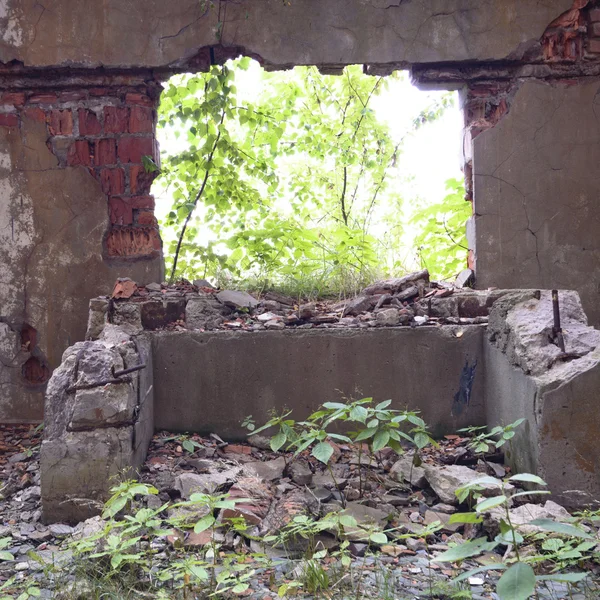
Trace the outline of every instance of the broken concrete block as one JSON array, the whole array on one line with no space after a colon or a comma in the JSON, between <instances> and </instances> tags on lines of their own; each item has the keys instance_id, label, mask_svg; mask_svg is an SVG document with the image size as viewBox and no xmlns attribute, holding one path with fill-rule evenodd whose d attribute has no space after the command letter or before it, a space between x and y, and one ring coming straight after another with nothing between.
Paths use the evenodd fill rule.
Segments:
<instances>
[{"instance_id":1,"label":"broken concrete block","mask_svg":"<svg viewBox=\"0 0 600 600\"><path fill-rule=\"evenodd\" d=\"M235 309L246 308L252 309L258 306L258 300L246 292L230 290L224 290L215 295L218 299L218 300L227 306Z\"/></svg>"},{"instance_id":2,"label":"broken concrete block","mask_svg":"<svg viewBox=\"0 0 600 600\"><path fill-rule=\"evenodd\" d=\"M190 298L187 302L185 309L185 321L188 329L212 329L223 323L223 315L229 312L215 297L213 294L202 294L195 298Z\"/></svg>"},{"instance_id":3,"label":"broken concrete block","mask_svg":"<svg viewBox=\"0 0 600 600\"><path fill-rule=\"evenodd\" d=\"M143 331L143 327L141 317L141 312L140 305L127 302L114 302L112 314L110 318L112 323L119 326L130 335L134 335Z\"/></svg>"},{"instance_id":4,"label":"broken concrete block","mask_svg":"<svg viewBox=\"0 0 600 600\"><path fill-rule=\"evenodd\" d=\"M456 496L456 491L461 487L484 476L482 474L465 466L453 465L442 467L426 464L424 467L425 476L430 486L438 496L443 503L458 505L458 500ZM497 485L487 484L481 486L485 489L496 490L500 490L500 479ZM510 489L514 489L514 486L509 486Z\"/></svg>"},{"instance_id":5,"label":"broken concrete block","mask_svg":"<svg viewBox=\"0 0 600 600\"><path fill-rule=\"evenodd\" d=\"M94 298L90 300L89 305L88 321L86 335L86 340L95 340L99 338L107 321L107 314L109 302L108 298Z\"/></svg>"},{"instance_id":6,"label":"broken concrete block","mask_svg":"<svg viewBox=\"0 0 600 600\"><path fill-rule=\"evenodd\" d=\"M414 453L406 453L394 464L390 470L390 476L397 481L401 483L406 481L417 487L423 488L427 486L427 480L425 476L425 470L421 467L413 466Z\"/></svg>"},{"instance_id":7,"label":"broken concrete block","mask_svg":"<svg viewBox=\"0 0 600 600\"><path fill-rule=\"evenodd\" d=\"M137 401L135 390L128 382L118 385L110 385L87 389L78 390L75 395L75 405L69 428L72 431L112 425L132 424Z\"/></svg>"},{"instance_id":8,"label":"broken concrete block","mask_svg":"<svg viewBox=\"0 0 600 600\"><path fill-rule=\"evenodd\" d=\"M398 309L394 308L389 308L381 310L376 313L376 319L378 324L382 326L392 326L396 325L400 322L399 313Z\"/></svg>"}]
</instances>

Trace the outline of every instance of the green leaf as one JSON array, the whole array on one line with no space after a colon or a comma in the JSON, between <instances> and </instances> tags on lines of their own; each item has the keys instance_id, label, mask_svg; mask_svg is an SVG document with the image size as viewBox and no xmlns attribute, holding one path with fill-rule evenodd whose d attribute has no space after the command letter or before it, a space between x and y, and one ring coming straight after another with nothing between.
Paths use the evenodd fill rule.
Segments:
<instances>
[{"instance_id":1,"label":"green leaf","mask_svg":"<svg viewBox=\"0 0 600 600\"><path fill-rule=\"evenodd\" d=\"M276 452L286 443L287 437L286 433L280 430L276 435L271 438L270 442L270 446L273 452Z\"/></svg>"},{"instance_id":2,"label":"green leaf","mask_svg":"<svg viewBox=\"0 0 600 600\"><path fill-rule=\"evenodd\" d=\"M349 419L357 422L364 423L368 416L368 411L365 407L361 406L356 406L351 409L349 415Z\"/></svg>"},{"instance_id":3,"label":"green leaf","mask_svg":"<svg viewBox=\"0 0 600 600\"><path fill-rule=\"evenodd\" d=\"M424 448L425 447L429 444L430 440L429 436L423 432L419 432L414 435L414 442L416 446L420 449Z\"/></svg>"},{"instance_id":4,"label":"green leaf","mask_svg":"<svg viewBox=\"0 0 600 600\"><path fill-rule=\"evenodd\" d=\"M449 520L449 524L458 523L481 523L484 519L476 513L454 513Z\"/></svg>"},{"instance_id":5,"label":"green leaf","mask_svg":"<svg viewBox=\"0 0 600 600\"><path fill-rule=\"evenodd\" d=\"M482 566L468 571L451 580L455 583L457 583L467 579L479 573L488 571L493 570L495 571L506 570L509 566L502 563L495 564L491 564Z\"/></svg>"},{"instance_id":6,"label":"green leaf","mask_svg":"<svg viewBox=\"0 0 600 600\"><path fill-rule=\"evenodd\" d=\"M381 545L385 544L389 541L385 533L381 532L374 532L369 536L369 540L376 544Z\"/></svg>"},{"instance_id":7,"label":"green leaf","mask_svg":"<svg viewBox=\"0 0 600 600\"><path fill-rule=\"evenodd\" d=\"M378 451L384 448L388 444L390 437L389 431L378 431L375 435L373 439L372 448L374 452Z\"/></svg>"},{"instance_id":8,"label":"green leaf","mask_svg":"<svg viewBox=\"0 0 600 600\"><path fill-rule=\"evenodd\" d=\"M493 550L498 544L494 542L488 542L486 537L482 537L474 540L465 542L442 553L433 559L432 562L453 562L460 561L473 556L476 556L486 551Z\"/></svg>"},{"instance_id":9,"label":"green leaf","mask_svg":"<svg viewBox=\"0 0 600 600\"><path fill-rule=\"evenodd\" d=\"M482 513L501 505L507 503L507 497L503 495L492 497L478 503L475 507L476 513Z\"/></svg>"},{"instance_id":10,"label":"green leaf","mask_svg":"<svg viewBox=\"0 0 600 600\"><path fill-rule=\"evenodd\" d=\"M197 521L194 527L194 533L200 533L208 529L215 523L215 518L212 514L208 514Z\"/></svg>"},{"instance_id":11,"label":"green leaf","mask_svg":"<svg viewBox=\"0 0 600 600\"><path fill-rule=\"evenodd\" d=\"M573 525L557 522L550 519L537 519L529 522L528 525L534 525L544 530L573 537L587 539L595 539L592 535L584 531Z\"/></svg>"},{"instance_id":12,"label":"green leaf","mask_svg":"<svg viewBox=\"0 0 600 600\"><path fill-rule=\"evenodd\" d=\"M327 464L333 453L333 447L329 443L325 442L319 442L313 449L311 454L318 460L323 463Z\"/></svg>"},{"instance_id":13,"label":"green leaf","mask_svg":"<svg viewBox=\"0 0 600 600\"><path fill-rule=\"evenodd\" d=\"M6 551L0 551L0 560L5 561L10 561L14 560L14 556L10 552Z\"/></svg>"},{"instance_id":14,"label":"green leaf","mask_svg":"<svg viewBox=\"0 0 600 600\"><path fill-rule=\"evenodd\" d=\"M531 566L521 562L518 562L513 565L502 575L497 584L496 592L501 600L528 600L535 591L536 580L534 572Z\"/></svg>"},{"instance_id":15,"label":"green leaf","mask_svg":"<svg viewBox=\"0 0 600 600\"><path fill-rule=\"evenodd\" d=\"M545 486L548 485L541 478L535 475L527 473L523 473L521 474L517 474L509 477L509 481L516 481L534 483Z\"/></svg>"},{"instance_id":16,"label":"green leaf","mask_svg":"<svg viewBox=\"0 0 600 600\"><path fill-rule=\"evenodd\" d=\"M370 438L377 433L378 429L375 427L368 427L358 432L358 434L354 439L355 442L362 441Z\"/></svg>"},{"instance_id":17,"label":"green leaf","mask_svg":"<svg viewBox=\"0 0 600 600\"><path fill-rule=\"evenodd\" d=\"M589 573L558 573L546 575L536 576L536 581L555 581L569 583L576 583L581 581L585 579L589 576Z\"/></svg>"},{"instance_id":18,"label":"green leaf","mask_svg":"<svg viewBox=\"0 0 600 600\"><path fill-rule=\"evenodd\" d=\"M182 442L182 446L186 451L190 453L194 453L195 449L194 443L191 440L187 439Z\"/></svg>"},{"instance_id":19,"label":"green leaf","mask_svg":"<svg viewBox=\"0 0 600 600\"><path fill-rule=\"evenodd\" d=\"M379 411L384 409L391 405L392 401L393 400L389 399L387 400L382 402L376 405L375 409Z\"/></svg>"}]
</instances>

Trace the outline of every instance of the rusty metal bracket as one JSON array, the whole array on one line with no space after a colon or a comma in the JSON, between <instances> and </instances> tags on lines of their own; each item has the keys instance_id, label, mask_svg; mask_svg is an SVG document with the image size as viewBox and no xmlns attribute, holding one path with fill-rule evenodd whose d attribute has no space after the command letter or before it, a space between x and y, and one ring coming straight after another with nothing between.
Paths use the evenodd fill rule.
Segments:
<instances>
[{"instance_id":1,"label":"rusty metal bracket","mask_svg":"<svg viewBox=\"0 0 600 600\"><path fill-rule=\"evenodd\" d=\"M552 290L552 296L553 314L554 320L552 332L553 338L553 343L559 347L562 353L562 354L566 354L565 345L560 319L560 308L559 303L558 290Z\"/></svg>"}]
</instances>

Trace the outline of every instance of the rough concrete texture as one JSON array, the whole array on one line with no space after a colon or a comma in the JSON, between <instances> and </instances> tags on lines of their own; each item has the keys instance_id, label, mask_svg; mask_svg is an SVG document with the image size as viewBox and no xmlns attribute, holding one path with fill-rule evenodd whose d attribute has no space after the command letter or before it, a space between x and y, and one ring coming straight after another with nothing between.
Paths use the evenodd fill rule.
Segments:
<instances>
[{"instance_id":1,"label":"rough concrete texture","mask_svg":"<svg viewBox=\"0 0 600 600\"><path fill-rule=\"evenodd\" d=\"M372 330L304 330L248 333L230 332L205 333L195 332L143 334L151 337L154 356L155 428L179 431L215 432L227 439L242 439L246 433L240 423L250 414L259 423L266 421L272 410L279 412L285 407L293 410L296 420L304 417L324 402L339 399L340 395L355 397L371 396L378 400L393 399L395 409L418 409L435 434L450 433L463 426L483 423L483 380L480 361L484 329L479 326L460 327L445 326Z\"/></svg>"},{"instance_id":2,"label":"rough concrete texture","mask_svg":"<svg viewBox=\"0 0 600 600\"><path fill-rule=\"evenodd\" d=\"M137 467L143 462L153 431L153 396L150 348L143 340L135 342L121 329L113 325L107 325L99 341L78 342L64 353L62 364L54 372L47 387L44 438L41 448L41 482L44 521L78 522L98 513L112 483L111 478L125 470ZM119 376L115 373L145 363L149 372L139 371Z\"/></svg>"},{"instance_id":3,"label":"rough concrete texture","mask_svg":"<svg viewBox=\"0 0 600 600\"><path fill-rule=\"evenodd\" d=\"M600 181L595 175L600 157L600 123L598 119L600 82L572 85L550 85L532 82L525 83L516 93L509 113L494 127L478 135L473 142L475 240L478 287L533 287L575 289L579 291L586 313L594 325L600 324L600 272L597 268L600 257Z\"/></svg>"},{"instance_id":4,"label":"rough concrete texture","mask_svg":"<svg viewBox=\"0 0 600 600\"><path fill-rule=\"evenodd\" d=\"M546 480L555 500L573 508L588 504L600 494L600 455L597 442L600 431L600 416L597 407L600 384L600 332L588 326L576 293L560 292L561 318L565 334L566 351L576 355L561 360L559 349L548 338L553 319L550 292L542 292L540 299L515 297L511 306L508 295L498 301L492 309L485 352L485 395L488 426L506 424L525 417L526 423L518 429L509 449L509 459L517 470L537 473Z\"/></svg>"},{"instance_id":5,"label":"rough concrete texture","mask_svg":"<svg viewBox=\"0 0 600 600\"><path fill-rule=\"evenodd\" d=\"M46 124L24 116L19 127L0 127L0 420L7 422L40 421L43 415L43 391L52 369L59 365L64 348L85 337L88 297L103 292L112 285L117 275L125 271L141 281L153 280L161 275L160 261L130 263L126 266L104 261L102 255L102 239L107 227L106 197L100 186L83 167L59 168L57 159L46 146Z\"/></svg>"},{"instance_id":6,"label":"rough concrete texture","mask_svg":"<svg viewBox=\"0 0 600 600\"><path fill-rule=\"evenodd\" d=\"M424 63L428 62L503 59L526 43L538 41L549 23L571 7L572 0L365 0L295 0L288 6L280 0L225 2L200 2L193 0L166 3L161 0L110 0L88 3L83 11L78 0L55 0L49 8L33 0L4 0L0 5L0 60L5 63L16 60L27 66L157 66L197 64L199 48L220 43L225 47L239 47L262 58L268 65L287 66L297 64L342 65L358 63ZM205 67L209 62L208 53L198 58Z\"/></svg>"}]
</instances>

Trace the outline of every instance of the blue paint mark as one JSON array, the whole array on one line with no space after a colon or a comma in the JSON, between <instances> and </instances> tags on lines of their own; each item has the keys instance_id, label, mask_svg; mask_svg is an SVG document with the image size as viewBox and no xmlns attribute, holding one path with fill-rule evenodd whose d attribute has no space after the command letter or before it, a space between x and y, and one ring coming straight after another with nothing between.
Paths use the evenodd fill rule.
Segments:
<instances>
[{"instance_id":1,"label":"blue paint mark","mask_svg":"<svg viewBox=\"0 0 600 600\"><path fill-rule=\"evenodd\" d=\"M459 382L459 390L455 395L451 415L454 416L459 416L469 407L477 363L477 360L470 366L468 358L462 370Z\"/></svg>"}]
</instances>

